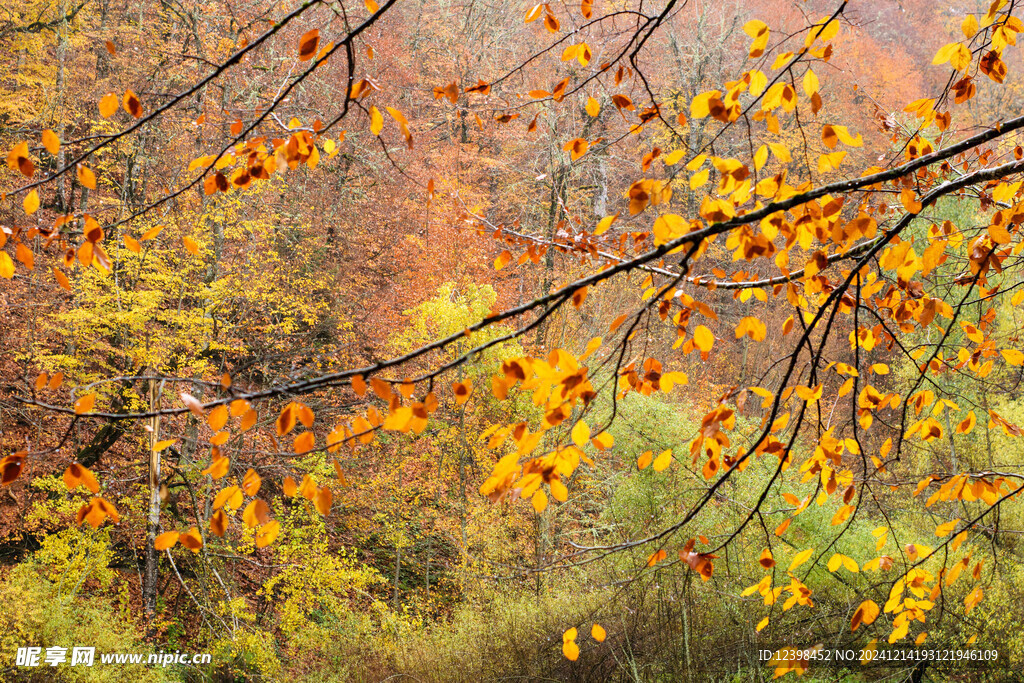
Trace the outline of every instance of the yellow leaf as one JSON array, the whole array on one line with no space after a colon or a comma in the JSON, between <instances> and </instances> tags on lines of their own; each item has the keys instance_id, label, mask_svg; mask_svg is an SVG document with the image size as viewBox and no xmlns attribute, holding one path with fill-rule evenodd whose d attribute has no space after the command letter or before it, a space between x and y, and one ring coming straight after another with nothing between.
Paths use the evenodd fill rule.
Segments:
<instances>
[{"instance_id":1,"label":"yellow leaf","mask_svg":"<svg viewBox=\"0 0 1024 683\"><path fill-rule=\"evenodd\" d=\"M743 31L751 38L755 39L767 29L767 24L761 20L753 19L744 24Z\"/></svg>"},{"instance_id":2,"label":"yellow leaf","mask_svg":"<svg viewBox=\"0 0 1024 683\"><path fill-rule=\"evenodd\" d=\"M370 110L370 121L371 119L370 129L373 134L377 136L381 134L383 127L383 116L375 106L372 106Z\"/></svg>"},{"instance_id":3,"label":"yellow leaf","mask_svg":"<svg viewBox=\"0 0 1024 683\"><path fill-rule=\"evenodd\" d=\"M592 117L597 117L600 112L600 103L594 97L589 97L586 103L585 107L586 113Z\"/></svg>"},{"instance_id":4,"label":"yellow leaf","mask_svg":"<svg viewBox=\"0 0 1024 683\"><path fill-rule=\"evenodd\" d=\"M660 454L654 459L652 467L653 467L654 471L660 472L668 468L671 463L672 457L672 449L667 449Z\"/></svg>"},{"instance_id":5,"label":"yellow leaf","mask_svg":"<svg viewBox=\"0 0 1024 683\"><path fill-rule=\"evenodd\" d=\"M161 452L165 450L176 443L178 439L169 439L167 440L162 440L155 443L153 447L153 452Z\"/></svg>"},{"instance_id":6,"label":"yellow leaf","mask_svg":"<svg viewBox=\"0 0 1024 683\"><path fill-rule=\"evenodd\" d=\"M571 661L576 661L579 656L579 649L574 640L568 640L563 642L562 651L565 657Z\"/></svg>"},{"instance_id":7,"label":"yellow leaf","mask_svg":"<svg viewBox=\"0 0 1024 683\"><path fill-rule=\"evenodd\" d=\"M582 419L576 423L571 432L572 441L580 448L584 447L590 438L590 428Z\"/></svg>"},{"instance_id":8,"label":"yellow leaf","mask_svg":"<svg viewBox=\"0 0 1024 683\"><path fill-rule=\"evenodd\" d=\"M694 97L691 103L691 108L690 112L692 118L699 119L707 117L710 113L710 102L722 94L718 89L701 93Z\"/></svg>"},{"instance_id":9,"label":"yellow leaf","mask_svg":"<svg viewBox=\"0 0 1024 683\"><path fill-rule=\"evenodd\" d=\"M814 548L809 548L797 554L793 559L789 567L789 571L793 571L798 567L806 562L810 558L814 551Z\"/></svg>"},{"instance_id":10,"label":"yellow leaf","mask_svg":"<svg viewBox=\"0 0 1024 683\"><path fill-rule=\"evenodd\" d=\"M616 214L602 218L595 229L593 235L600 235L607 231L620 214L616 212Z\"/></svg>"},{"instance_id":11,"label":"yellow leaf","mask_svg":"<svg viewBox=\"0 0 1024 683\"><path fill-rule=\"evenodd\" d=\"M768 159L768 147L765 145L761 145L754 154L754 160L755 170L760 170L766 163Z\"/></svg>"},{"instance_id":12,"label":"yellow leaf","mask_svg":"<svg viewBox=\"0 0 1024 683\"><path fill-rule=\"evenodd\" d=\"M592 439L591 442L594 446L600 450L606 450L612 447L614 443L614 438L608 431L603 431Z\"/></svg>"},{"instance_id":13,"label":"yellow leaf","mask_svg":"<svg viewBox=\"0 0 1024 683\"><path fill-rule=\"evenodd\" d=\"M546 508L548 504L548 499L546 495L542 490L538 489L533 495L531 499L531 503L536 512L539 513L543 512Z\"/></svg>"},{"instance_id":14,"label":"yellow leaf","mask_svg":"<svg viewBox=\"0 0 1024 683\"><path fill-rule=\"evenodd\" d=\"M37 190L33 190L27 194L23 201L23 209L27 215L31 215L37 211L40 205L40 200Z\"/></svg>"},{"instance_id":15,"label":"yellow leaf","mask_svg":"<svg viewBox=\"0 0 1024 683\"><path fill-rule=\"evenodd\" d=\"M806 95L810 98L819 91L819 80L815 73L810 69L808 69L804 76L802 85Z\"/></svg>"},{"instance_id":16,"label":"yellow leaf","mask_svg":"<svg viewBox=\"0 0 1024 683\"><path fill-rule=\"evenodd\" d=\"M189 252L196 256L200 255L199 254L199 247L197 243L191 237L185 236L182 239L185 247Z\"/></svg>"},{"instance_id":17,"label":"yellow leaf","mask_svg":"<svg viewBox=\"0 0 1024 683\"><path fill-rule=\"evenodd\" d=\"M942 538L947 536L954 531L960 519L958 518L939 525L935 528L935 537Z\"/></svg>"},{"instance_id":18,"label":"yellow leaf","mask_svg":"<svg viewBox=\"0 0 1024 683\"><path fill-rule=\"evenodd\" d=\"M603 642L606 638L606 632L604 628L600 625L595 623L592 627L591 632L591 636L595 641L599 642Z\"/></svg>"},{"instance_id":19,"label":"yellow leaf","mask_svg":"<svg viewBox=\"0 0 1024 683\"><path fill-rule=\"evenodd\" d=\"M686 151L681 149L670 152L664 159L665 165L670 166L674 165L680 161L685 155Z\"/></svg>"},{"instance_id":20,"label":"yellow leaf","mask_svg":"<svg viewBox=\"0 0 1024 683\"><path fill-rule=\"evenodd\" d=\"M700 324L694 331L693 339L694 343L702 352L707 353L712 349L714 341L714 336L708 327Z\"/></svg>"},{"instance_id":21,"label":"yellow leaf","mask_svg":"<svg viewBox=\"0 0 1024 683\"><path fill-rule=\"evenodd\" d=\"M1014 366L1021 366L1024 362L1024 353L1016 349L1004 349L1000 351L1007 364Z\"/></svg>"},{"instance_id":22,"label":"yellow leaf","mask_svg":"<svg viewBox=\"0 0 1024 683\"><path fill-rule=\"evenodd\" d=\"M934 65L940 65L949 61L960 46L960 43L949 43L940 48L934 57L932 63Z\"/></svg>"},{"instance_id":23,"label":"yellow leaf","mask_svg":"<svg viewBox=\"0 0 1024 683\"><path fill-rule=\"evenodd\" d=\"M704 169L694 174L689 180L689 186L692 191L706 184L709 178L709 169Z\"/></svg>"},{"instance_id":24,"label":"yellow leaf","mask_svg":"<svg viewBox=\"0 0 1024 683\"><path fill-rule=\"evenodd\" d=\"M961 25L961 29L966 38L969 39L975 35L979 29L979 25L976 17L972 14L968 14L963 21Z\"/></svg>"},{"instance_id":25,"label":"yellow leaf","mask_svg":"<svg viewBox=\"0 0 1024 683\"><path fill-rule=\"evenodd\" d=\"M0 277L7 279L12 279L15 272L15 267L13 261L7 253L3 251L0 251Z\"/></svg>"},{"instance_id":26,"label":"yellow leaf","mask_svg":"<svg viewBox=\"0 0 1024 683\"><path fill-rule=\"evenodd\" d=\"M255 539L255 543L256 547L265 547L273 542L279 534L280 528L280 523L276 520L272 520L263 525L257 533Z\"/></svg>"}]
</instances>

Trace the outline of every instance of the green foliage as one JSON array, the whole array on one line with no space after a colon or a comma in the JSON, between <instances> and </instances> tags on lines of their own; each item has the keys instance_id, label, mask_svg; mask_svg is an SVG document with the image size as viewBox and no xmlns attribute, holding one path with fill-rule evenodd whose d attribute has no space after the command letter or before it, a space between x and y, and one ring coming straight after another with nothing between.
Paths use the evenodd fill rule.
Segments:
<instances>
[{"instance_id":1,"label":"green foliage","mask_svg":"<svg viewBox=\"0 0 1024 683\"><path fill-rule=\"evenodd\" d=\"M61 665L47 672L48 680L90 683L118 683L130 676L131 680L146 683L174 680L173 671L140 665L100 665L99 653L152 653L154 648L141 640L139 625L123 610L101 594L75 594L47 576L48 569L27 561L15 567L7 578L0 583L0 603L9 607L0 611L0 667L13 667L17 647L34 646L45 648L55 646L70 648L75 646L96 648L96 664L91 667ZM20 669L18 675L30 676L34 673L32 669Z\"/></svg>"}]
</instances>

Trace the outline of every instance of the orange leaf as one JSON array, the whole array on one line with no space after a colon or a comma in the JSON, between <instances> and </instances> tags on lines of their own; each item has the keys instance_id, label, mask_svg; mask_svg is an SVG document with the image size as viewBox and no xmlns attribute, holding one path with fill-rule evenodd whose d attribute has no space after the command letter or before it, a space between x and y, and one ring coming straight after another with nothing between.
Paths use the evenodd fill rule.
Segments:
<instances>
[{"instance_id":1,"label":"orange leaf","mask_svg":"<svg viewBox=\"0 0 1024 683\"><path fill-rule=\"evenodd\" d=\"M229 519L223 510L217 510L212 516L210 522L210 532L219 537L223 537L229 524Z\"/></svg>"},{"instance_id":2,"label":"orange leaf","mask_svg":"<svg viewBox=\"0 0 1024 683\"><path fill-rule=\"evenodd\" d=\"M125 110L132 116L137 119L141 117L143 112L139 98L130 90L126 90L123 99L123 105Z\"/></svg>"},{"instance_id":3,"label":"orange leaf","mask_svg":"<svg viewBox=\"0 0 1024 683\"><path fill-rule=\"evenodd\" d=\"M219 479L225 476L228 472L230 461L227 457L219 456L221 457L215 457L209 466L201 472L202 474L211 476L214 479Z\"/></svg>"},{"instance_id":4,"label":"orange leaf","mask_svg":"<svg viewBox=\"0 0 1024 683\"><path fill-rule=\"evenodd\" d=\"M52 270L55 278L60 286L67 291L71 291L71 286L70 282L66 276L60 270L53 266Z\"/></svg>"},{"instance_id":5,"label":"orange leaf","mask_svg":"<svg viewBox=\"0 0 1024 683\"><path fill-rule=\"evenodd\" d=\"M96 190L96 177L92 170L87 166L83 164L78 164L76 167L76 172L79 182L85 187L91 190Z\"/></svg>"},{"instance_id":6,"label":"orange leaf","mask_svg":"<svg viewBox=\"0 0 1024 683\"><path fill-rule=\"evenodd\" d=\"M90 393L76 400L74 407L75 413L80 415L91 412L95 402L96 397L96 393Z\"/></svg>"},{"instance_id":7,"label":"orange leaf","mask_svg":"<svg viewBox=\"0 0 1024 683\"><path fill-rule=\"evenodd\" d=\"M261 524L265 524L270 518L270 512L269 507L266 502L261 499L254 499L246 508L243 512L243 520L249 528L253 528Z\"/></svg>"},{"instance_id":8,"label":"orange leaf","mask_svg":"<svg viewBox=\"0 0 1024 683\"><path fill-rule=\"evenodd\" d=\"M320 38L319 30L313 29L303 35L299 40L298 57L300 61L309 61L316 53Z\"/></svg>"},{"instance_id":9,"label":"orange leaf","mask_svg":"<svg viewBox=\"0 0 1024 683\"><path fill-rule=\"evenodd\" d=\"M197 528L193 526L189 531L184 534L181 534L178 540L185 547L197 554L202 547L203 543L201 535Z\"/></svg>"},{"instance_id":10,"label":"orange leaf","mask_svg":"<svg viewBox=\"0 0 1024 683\"><path fill-rule=\"evenodd\" d=\"M221 430L227 422L228 418L228 407L225 405L220 405L213 409L209 414L207 418L207 422L211 429L215 431Z\"/></svg>"},{"instance_id":11,"label":"orange leaf","mask_svg":"<svg viewBox=\"0 0 1024 683\"><path fill-rule=\"evenodd\" d=\"M72 490L80 484L84 485L95 494L99 492L99 484L90 470L84 466L78 463L74 463L65 470L63 476L63 480L68 489Z\"/></svg>"},{"instance_id":12,"label":"orange leaf","mask_svg":"<svg viewBox=\"0 0 1024 683\"><path fill-rule=\"evenodd\" d=\"M117 95L113 93L108 93L99 101L99 109L100 115L104 118L108 118L117 112L119 104Z\"/></svg>"},{"instance_id":13,"label":"orange leaf","mask_svg":"<svg viewBox=\"0 0 1024 683\"><path fill-rule=\"evenodd\" d=\"M293 444L293 449L296 454L305 454L315 449L315 436L313 432L309 431L304 431L295 437Z\"/></svg>"},{"instance_id":14,"label":"orange leaf","mask_svg":"<svg viewBox=\"0 0 1024 683\"><path fill-rule=\"evenodd\" d=\"M213 509L218 510L226 504L230 504L230 502L236 493L240 494L240 489L236 486L230 486L220 491L215 498L213 504ZM231 507L237 507L232 505Z\"/></svg>"},{"instance_id":15,"label":"orange leaf","mask_svg":"<svg viewBox=\"0 0 1024 683\"><path fill-rule=\"evenodd\" d=\"M295 497L297 490L297 486L295 480L291 476L287 476L283 481L283 487L284 495L288 497Z\"/></svg>"},{"instance_id":16,"label":"orange leaf","mask_svg":"<svg viewBox=\"0 0 1024 683\"><path fill-rule=\"evenodd\" d=\"M317 491L314 502L315 507L320 514L325 516L329 513L332 503L332 492L328 487L324 486Z\"/></svg>"},{"instance_id":17,"label":"orange leaf","mask_svg":"<svg viewBox=\"0 0 1024 683\"><path fill-rule=\"evenodd\" d=\"M159 551L165 550L171 548L178 542L180 534L176 531L169 531L156 536L154 543L154 548Z\"/></svg>"},{"instance_id":18,"label":"orange leaf","mask_svg":"<svg viewBox=\"0 0 1024 683\"><path fill-rule=\"evenodd\" d=\"M251 468L249 468L243 477L243 481L241 487L246 494L254 497L259 490L261 485L261 477Z\"/></svg>"},{"instance_id":19,"label":"orange leaf","mask_svg":"<svg viewBox=\"0 0 1024 683\"><path fill-rule=\"evenodd\" d=\"M57 155L60 148L60 141L57 135L51 129L45 129L42 134L42 141L43 145L51 155Z\"/></svg>"}]
</instances>

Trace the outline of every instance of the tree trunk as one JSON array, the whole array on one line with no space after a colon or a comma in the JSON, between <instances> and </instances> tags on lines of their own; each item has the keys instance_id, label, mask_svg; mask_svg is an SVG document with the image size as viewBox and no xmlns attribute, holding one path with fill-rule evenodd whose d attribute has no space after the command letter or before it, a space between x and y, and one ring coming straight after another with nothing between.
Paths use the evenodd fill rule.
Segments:
<instances>
[{"instance_id":1,"label":"tree trunk","mask_svg":"<svg viewBox=\"0 0 1024 683\"><path fill-rule=\"evenodd\" d=\"M155 447L158 439L159 425L159 418L154 416L149 421L150 430L149 439L149 493L148 528L146 546L143 597L144 610L147 623L147 629L151 630L156 610L159 553L155 548L155 540L159 528L160 512L160 456ZM159 388L155 379L150 381L150 410L159 409Z\"/></svg>"}]
</instances>

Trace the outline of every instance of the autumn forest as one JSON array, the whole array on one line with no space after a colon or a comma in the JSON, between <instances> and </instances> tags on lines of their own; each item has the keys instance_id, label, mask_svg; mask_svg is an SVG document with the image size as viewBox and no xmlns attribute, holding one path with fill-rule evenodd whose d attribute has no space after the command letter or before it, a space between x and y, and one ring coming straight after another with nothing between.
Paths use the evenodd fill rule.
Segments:
<instances>
[{"instance_id":1,"label":"autumn forest","mask_svg":"<svg viewBox=\"0 0 1024 683\"><path fill-rule=\"evenodd\" d=\"M10 0L0 17L0 503L0 681L154 682L813 681L1014 681L1024 666L1024 63L1017 41L1024 19L1017 0L585 0L536 4L490 0Z\"/></svg>"}]
</instances>

